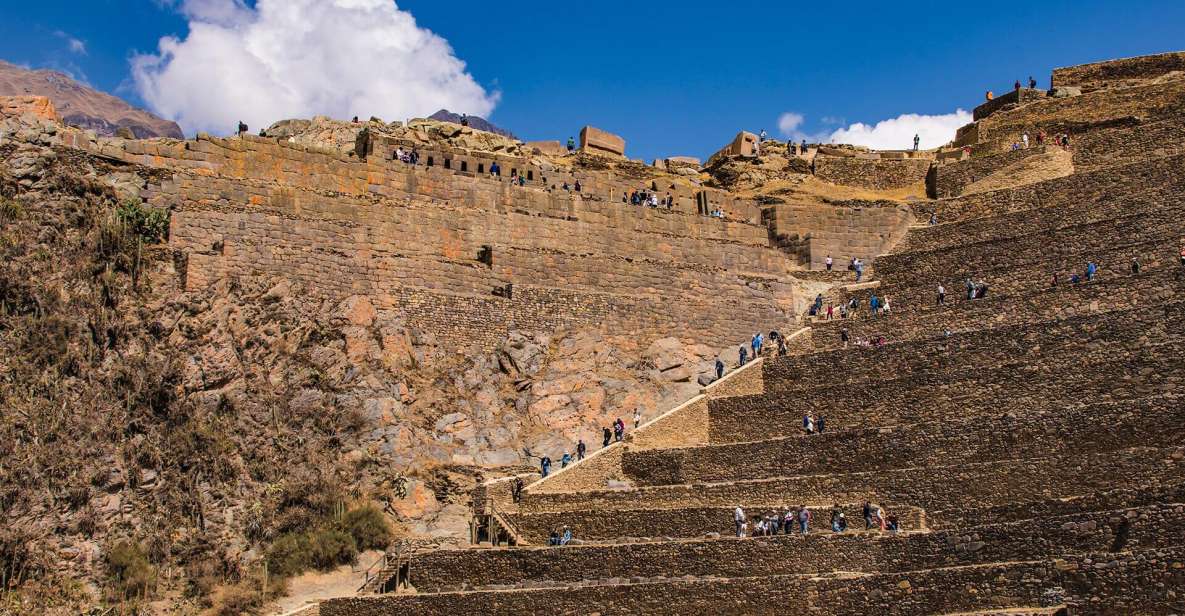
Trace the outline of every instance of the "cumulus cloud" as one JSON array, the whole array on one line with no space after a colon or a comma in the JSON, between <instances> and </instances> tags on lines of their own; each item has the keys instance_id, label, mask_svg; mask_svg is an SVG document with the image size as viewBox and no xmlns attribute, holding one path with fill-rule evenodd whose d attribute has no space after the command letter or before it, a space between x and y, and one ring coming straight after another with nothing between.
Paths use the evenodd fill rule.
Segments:
<instances>
[{"instance_id":1,"label":"cumulus cloud","mask_svg":"<svg viewBox=\"0 0 1185 616\"><path fill-rule=\"evenodd\" d=\"M861 123L856 123L832 132L829 138L832 143L844 143L866 146L875 149L912 149L914 134L919 135L920 147L924 149L934 148L945 144L953 139L958 128L972 121L972 114L960 108L952 113L936 115L904 114L894 118L881 121L871 126Z\"/></svg>"},{"instance_id":2,"label":"cumulus cloud","mask_svg":"<svg viewBox=\"0 0 1185 616\"><path fill-rule=\"evenodd\" d=\"M476 115L487 115L497 103L498 94L487 91L475 81L445 39L417 25L411 13L399 9L392 0L257 0L253 9L240 0L157 0L180 11L190 23L187 38L165 37L159 41L157 54L141 54L132 58L132 77L137 93L158 114L177 121L186 132L230 133L241 119L255 129L285 118L325 115L339 118L379 116L389 120L428 114L440 108Z\"/></svg>"},{"instance_id":3,"label":"cumulus cloud","mask_svg":"<svg viewBox=\"0 0 1185 616\"><path fill-rule=\"evenodd\" d=\"M796 142L805 140L810 143L817 143L826 140L826 133L810 133L803 130L806 119L804 115L796 112L786 111L779 116L777 124L779 131L783 137L792 142Z\"/></svg>"}]
</instances>

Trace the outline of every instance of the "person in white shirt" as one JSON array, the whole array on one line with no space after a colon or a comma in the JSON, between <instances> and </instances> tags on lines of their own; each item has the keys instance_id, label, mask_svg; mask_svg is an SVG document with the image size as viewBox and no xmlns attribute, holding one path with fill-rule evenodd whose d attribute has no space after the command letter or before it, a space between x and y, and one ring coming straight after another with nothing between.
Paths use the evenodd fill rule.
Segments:
<instances>
[{"instance_id":1,"label":"person in white shirt","mask_svg":"<svg viewBox=\"0 0 1185 616\"><path fill-rule=\"evenodd\" d=\"M634 418L634 426L636 430L640 424L641 418L640 410L635 409L634 415L633 420Z\"/></svg>"},{"instance_id":2,"label":"person in white shirt","mask_svg":"<svg viewBox=\"0 0 1185 616\"><path fill-rule=\"evenodd\" d=\"M1029 146L1029 137L1027 133L1027 132L1022 134L1022 137L1023 147L1027 149Z\"/></svg>"},{"instance_id":3,"label":"person in white shirt","mask_svg":"<svg viewBox=\"0 0 1185 616\"><path fill-rule=\"evenodd\" d=\"M828 271L832 271L833 264L833 260L831 256L827 255L825 262L826 270Z\"/></svg>"},{"instance_id":4,"label":"person in white shirt","mask_svg":"<svg viewBox=\"0 0 1185 616\"><path fill-rule=\"evenodd\" d=\"M736 506L734 513L734 520L736 527L736 535L740 538L743 534L745 523L745 514L743 510L740 506Z\"/></svg>"}]
</instances>

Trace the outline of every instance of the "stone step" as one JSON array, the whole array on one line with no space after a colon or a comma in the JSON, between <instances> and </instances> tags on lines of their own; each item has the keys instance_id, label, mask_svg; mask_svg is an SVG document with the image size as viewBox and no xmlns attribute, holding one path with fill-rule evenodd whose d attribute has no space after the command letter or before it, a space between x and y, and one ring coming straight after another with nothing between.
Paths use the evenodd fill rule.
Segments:
<instances>
[{"instance_id":1,"label":"stone step","mask_svg":"<svg viewBox=\"0 0 1185 616\"><path fill-rule=\"evenodd\" d=\"M610 516L612 511L625 510L719 507L772 508L794 503L818 506L867 500L886 503L890 512L896 504L926 509L975 508L1046 499L1070 497L1086 493L1123 488L1153 488L1185 481L1185 448L1138 448L1102 453L1085 452L1019 459L1007 462L961 463L953 459L949 465L894 469L883 471L810 475L718 483L656 486L616 490L586 490L578 492L538 492L525 494L520 503L521 513L571 512L573 521L584 515Z\"/></svg>"},{"instance_id":2,"label":"stone step","mask_svg":"<svg viewBox=\"0 0 1185 616\"><path fill-rule=\"evenodd\" d=\"M1070 410L1055 407L1042 413L1030 413L1023 407L1004 406L990 415L891 427L876 427L877 416L869 417L870 426L862 428L843 414L834 417L826 434L802 435L801 423L786 425L763 422L771 435L790 433L794 436L747 442L625 452L621 467L635 486L718 482L835 472L881 471L894 468L999 461L1088 450L1099 452L1125 449L1136 446L1169 447L1185 441L1185 403L1154 397L1116 403L1102 402ZM1185 362L1174 372L1185 380Z\"/></svg>"},{"instance_id":3,"label":"stone step","mask_svg":"<svg viewBox=\"0 0 1185 616\"><path fill-rule=\"evenodd\" d=\"M1185 302L1178 301L1151 308L1138 307L1077 316L1045 322L1013 324L975 331L957 331L949 338L936 335L936 339L914 339L892 344L882 349L853 347L823 350L815 353L772 358L763 367L763 392L808 390L822 383L838 385L893 379L905 374L936 370L967 374L983 368L1017 362L1039 362L1043 356L1060 353L1092 353L1104 346L1143 339L1154 342L1175 339L1185 328ZM817 338L812 327L812 340Z\"/></svg>"},{"instance_id":4,"label":"stone step","mask_svg":"<svg viewBox=\"0 0 1185 616\"><path fill-rule=\"evenodd\" d=\"M321 603L322 616L370 616L414 613L420 615L477 613L493 615L535 613L564 614L685 614L709 611L716 614L793 613L810 611L822 615L887 613L913 615L1023 607L1080 598L1087 601L1106 587L1122 583L1127 613L1164 613L1182 604L1178 598L1167 596L1163 589L1185 587L1185 570L1172 566L1185 560L1185 549L1176 547L1143 551L1078 555L1028 561L972 565L899 573L868 574L792 575L735 578L709 577L702 578L630 580L615 578L559 585L549 588L451 592L334 599ZM1109 607L1115 594L1104 595Z\"/></svg>"},{"instance_id":5,"label":"stone step","mask_svg":"<svg viewBox=\"0 0 1185 616\"><path fill-rule=\"evenodd\" d=\"M800 434L803 414L826 418L828 432L873 425L882 427L906 426L922 422L940 422L967 417L1006 416L1020 417L1074 408L1090 400L1135 401L1154 396L1180 396L1183 390L1180 355L1185 352L1185 339L1168 343L1115 349L1078 358L1071 354L1054 355L1039 363L1004 363L973 374L923 371L907 373L898 379L822 387L806 391L774 392L763 395L749 395L713 400L708 403L708 442L718 444L757 441L788 434Z\"/></svg>"},{"instance_id":6,"label":"stone step","mask_svg":"<svg viewBox=\"0 0 1185 616\"><path fill-rule=\"evenodd\" d=\"M1027 560L1052 555L1108 550L1114 546L1120 533L1128 548L1151 549L1185 544L1185 505L1156 505L1142 508L1095 512L1017 522L985 525L936 533L832 532L821 519L809 534L616 544L482 550L442 550L418 556L412 563L412 582L418 592L442 592L488 588L519 588L538 582L576 583L600 578L709 577L735 578L795 574L825 574L832 571L875 573L922 570L981 563Z\"/></svg>"}]
</instances>

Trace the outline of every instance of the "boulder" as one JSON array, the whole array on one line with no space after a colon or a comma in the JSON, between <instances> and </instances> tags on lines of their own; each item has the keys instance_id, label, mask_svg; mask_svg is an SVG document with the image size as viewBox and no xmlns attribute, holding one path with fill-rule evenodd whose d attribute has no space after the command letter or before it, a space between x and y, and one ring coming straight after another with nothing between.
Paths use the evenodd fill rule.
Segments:
<instances>
[{"instance_id":1,"label":"boulder","mask_svg":"<svg viewBox=\"0 0 1185 616\"><path fill-rule=\"evenodd\" d=\"M525 150L536 155L559 156L563 156L567 154L567 150L564 144L558 141L531 141L524 144Z\"/></svg>"}]
</instances>

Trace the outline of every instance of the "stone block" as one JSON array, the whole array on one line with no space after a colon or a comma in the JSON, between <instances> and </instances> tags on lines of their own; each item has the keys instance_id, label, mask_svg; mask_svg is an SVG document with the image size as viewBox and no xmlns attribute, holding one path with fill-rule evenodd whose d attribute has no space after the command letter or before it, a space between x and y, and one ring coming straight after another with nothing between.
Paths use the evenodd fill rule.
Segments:
<instances>
[{"instance_id":1,"label":"stone block","mask_svg":"<svg viewBox=\"0 0 1185 616\"><path fill-rule=\"evenodd\" d=\"M586 126L581 129L580 136L580 150L587 152L624 157L625 149L625 140L619 136L591 126Z\"/></svg>"}]
</instances>

